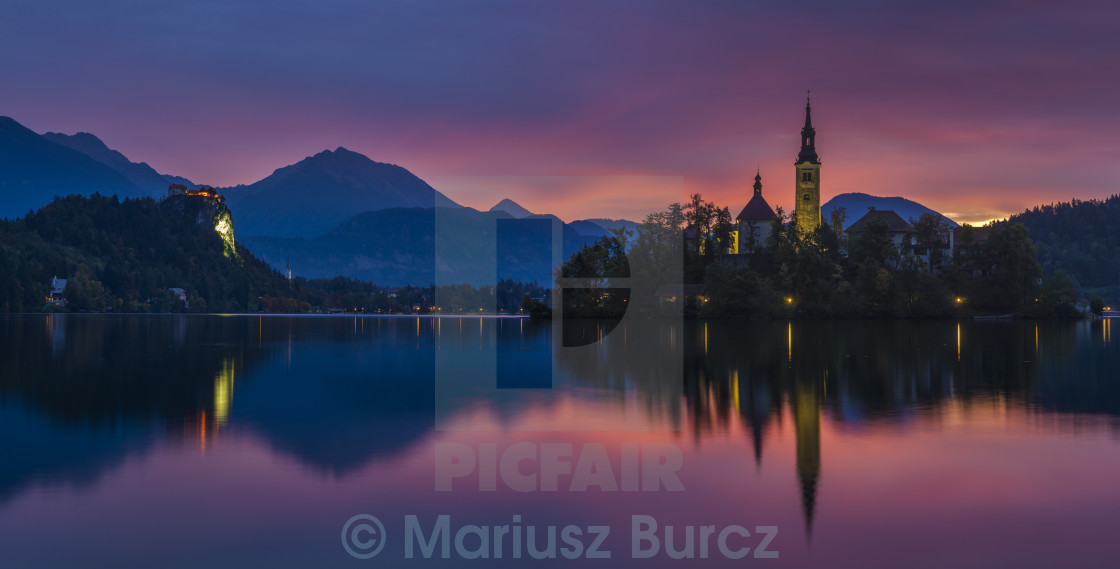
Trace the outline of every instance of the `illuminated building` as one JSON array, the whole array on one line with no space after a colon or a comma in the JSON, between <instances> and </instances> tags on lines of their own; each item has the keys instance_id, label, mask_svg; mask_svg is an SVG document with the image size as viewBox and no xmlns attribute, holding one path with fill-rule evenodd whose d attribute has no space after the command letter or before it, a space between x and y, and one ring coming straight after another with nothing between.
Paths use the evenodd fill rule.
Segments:
<instances>
[{"instance_id":1,"label":"illuminated building","mask_svg":"<svg viewBox=\"0 0 1120 569\"><path fill-rule=\"evenodd\" d=\"M46 299L47 304L59 306L63 306L67 304L67 300L64 295L67 284L67 279L59 279L56 275L51 279L50 291Z\"/></svg>"},{"instance_id":2,"label":"illuminated building","mask_svg":"<svg viewBox=\"0 0 1120 569\"><path fill-rule=\"evenodd\" d=\"M807 97L805 123L801 133L802 146L795 163L796 178L795 185L795 210L798 230L803 236L812 233L821 223L820 171L821 165L818 155L815 149L815 131L811 122L811 107Z\"/></svg>"},{"instance_id":3,"label":"illuminated building","mask_svg":"<svg viewBox=\"0 0 1120 569\"><path fill-rule=\"evenodd\" d=\"M220 203L224 203L224 196L220 195L213 187L203 187L199 189L188 189L184 184L170 184L168 191L168 197L183 195L195 197L200 197L214 199Z\"/></svg>"}]
</instances>

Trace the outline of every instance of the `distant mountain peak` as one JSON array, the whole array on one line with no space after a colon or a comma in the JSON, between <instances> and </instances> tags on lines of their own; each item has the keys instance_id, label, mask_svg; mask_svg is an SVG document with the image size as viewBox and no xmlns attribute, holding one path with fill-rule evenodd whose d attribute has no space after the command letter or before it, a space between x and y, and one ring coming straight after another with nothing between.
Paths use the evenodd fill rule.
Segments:
<instances>
[{"instance_id":1,"label":"distant mountain peak","mask_svg":"<svg viewBox=\"0 0 1120 569\"><path fill-rule=\"evenodd\" d=\"M276 169L276 173L309 167L316 167L330 169L333 173L344 177L359 170L371 171L377 169L407 171L403 168L394 164L378 162L361 153L340 146L333 150L325 149L294 164Z\"/></svg>"},{"instance_id":2,"label":"distant mountain peak","mask_svg":"<svg viewBox=\"0 0 1120 569\"><path fill-rule=\"evenodd\" d=\"M882 197L856 192L838 194L821 206L822 217L828 220L832 211L840 207L844 208L846 216L844 226L849 226L867 214L870 208L895 211L903 220L917 219L922 213L930 212L941 216L949 222L950 226L954 227L959 226L956 222L930 208L912 200L898 196L890 197Z\"/></svg>"},{"instance_id":3,"label":"distant mountain peak","mask_svg":"<svg viewBox=\"0 0 1120 569\"><path fill-rule=\"evenodd\" d=\"M246 235L311 238L324 234L358 213L390 208L413 207L461 207L453 201L401 166L377 162L362 154L340 146L333 150L326 149L288 166L276 169L271 175L252 184L227 191L226 195Z\"/></svg>"},{"instance_id":4,"label":"distant mountain peak","mask_svg":"<svg viewBox=\"0 0 1120 569\"><path fill-rule=\"evenodd\" d=\"M487 211L494 212L501 211L509 214L515 218L526 218L534 215L532 212L512 200L508 198L504 198Z\"/></svg>"}]
</instances>

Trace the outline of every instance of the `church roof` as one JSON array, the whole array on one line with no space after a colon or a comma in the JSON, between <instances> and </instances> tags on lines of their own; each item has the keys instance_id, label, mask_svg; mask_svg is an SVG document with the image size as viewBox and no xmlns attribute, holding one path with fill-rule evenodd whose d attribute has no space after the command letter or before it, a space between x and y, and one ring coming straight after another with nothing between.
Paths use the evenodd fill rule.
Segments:
<instances>
[{"instance_id":1,"label":"church roof","mask_svg":"<svg viewBox=\"0 0 1120 569\"><path fill-rule=\"evenodd\" d=\"M749 221L770 220L777 216L759 192L755 194L735 219L738 221Z\"/></svg>"},{"instance_id":2,"label":"church roof","mask_svg":"<svg viewBox=\"0 0 1120 569\"><path fill-rule=\"evenodd\" d=\"M903 233L913 231L913 227L893 210L880 210L872 209L848 228L849 232L856 231L854 232L866 231L870 223L875 220L883 220L886 224L890 233Z\"/></svg>"}]
</instances>

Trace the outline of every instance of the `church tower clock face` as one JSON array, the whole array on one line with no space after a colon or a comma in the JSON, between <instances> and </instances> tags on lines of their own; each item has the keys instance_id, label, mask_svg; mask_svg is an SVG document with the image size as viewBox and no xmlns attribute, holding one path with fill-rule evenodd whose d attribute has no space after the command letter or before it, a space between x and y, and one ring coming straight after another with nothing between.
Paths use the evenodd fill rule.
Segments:
<instances>
[{"instance_id":1,"label":"church tower clock face","mask_svg":"<svg viewBox=\"0 0 1120 569\"><path fill-rule=\"evenodd\" d=\"M821 222L820 205L820 173L821 163L815 148L815 130L812 125L810 102L807 97L805 123L801 133L802 146L795 163L795 171L797 175L795 199L795 209L798 232L805 236L815 231Z\"/></svg>"}]
</instances>

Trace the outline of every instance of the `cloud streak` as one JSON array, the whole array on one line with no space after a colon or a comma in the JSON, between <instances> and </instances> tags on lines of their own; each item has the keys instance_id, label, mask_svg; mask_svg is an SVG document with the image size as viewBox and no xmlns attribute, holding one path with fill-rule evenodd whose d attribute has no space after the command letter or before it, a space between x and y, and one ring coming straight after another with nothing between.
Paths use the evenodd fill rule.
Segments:
<instances>
[{"instance_id":1,"label":"cloud streak","mask_svg":"<svg viewBox=\"0 0 1120 569\"><path fill-rule=\"evenodd\" d=\"M498 184L453 198L487 207L504 196L563 217L632 216L643 195L631 181L642 177L679 179L681 194L697 192L737 210L748 198L756 164L761 167L770 203L789 203L805 88L812 88L825 198L847 191L906 196L966 220L985 219L1058 199L1102 197L1115 193L1120 177L1116 164L1120 76L1111 72L1120 53L1120 9L1108 3L976 2L687 2L440 2L278 1L270 4L203 1L156 7L134 0L117 0L99 4L12 2L0 9L0 64L7 77L0 108L36 131L91 131L135 160L213 185L251 183L279 167L339 145L406 167L429 180L485 176L545 180L597 180L560 191L551 183Z\"/></svg>"}]
</instances>

